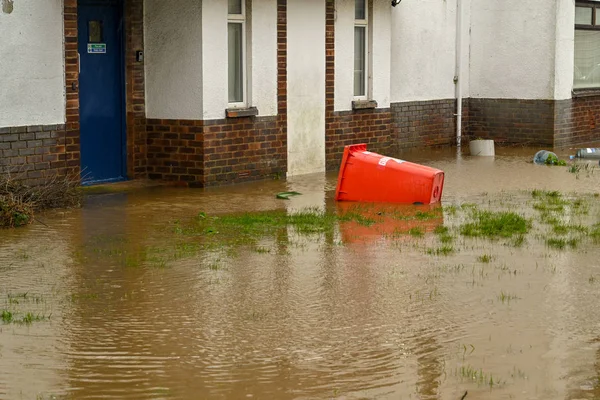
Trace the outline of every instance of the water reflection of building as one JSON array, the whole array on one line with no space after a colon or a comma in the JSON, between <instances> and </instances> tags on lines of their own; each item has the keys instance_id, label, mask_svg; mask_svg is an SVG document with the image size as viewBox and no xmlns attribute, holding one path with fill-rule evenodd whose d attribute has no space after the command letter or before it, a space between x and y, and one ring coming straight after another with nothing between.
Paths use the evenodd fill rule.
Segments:
<instances>
[{"instance_id":1,"label":"water reflection of building","mask_svg":"<svg viewBox=\"0 0 600 400\"><path fill-rule=\"evenodd\" d=\"M41 317L42 321L35 321L31 324L5 323L0 319L0 398L13 399L55 395L60 396L67 392L64 384L65 372L69 366L64 356L70 346L62 340L62 322L65 317L64 304L74 284L74 280L70 272L71 261L70 257L71 221L79 213L78 209L59 214L53 213L36 216L46 224L36 222L30 226L0 232L0 311L6 310L12 313L15 320L22 320L26 313Z\"/></svg>"}]
</instances>

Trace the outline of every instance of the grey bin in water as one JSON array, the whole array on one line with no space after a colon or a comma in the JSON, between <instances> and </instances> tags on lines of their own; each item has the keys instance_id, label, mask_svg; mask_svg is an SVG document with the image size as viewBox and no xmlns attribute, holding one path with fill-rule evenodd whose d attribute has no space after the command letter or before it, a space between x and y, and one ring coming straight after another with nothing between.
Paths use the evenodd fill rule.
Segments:
<instances>
[{"instance_id":1,"label":"grey bin in water","mask_svg":"<svg viewBox=\"0 0 600 400\"><path fill-rule=\"evenodd\" d=\"M582 149L578 149L576 155L576 157L580 158L595 159L600 159L600 148L586 148Z\"/></svg>"},{"instance_id":2,"label":"grey bin in water","mask_svg":"<svg viewBox=\"0 0 600 400\"><path fill-rule=\"evenodd\" d=\"M536 164L545 164L546 161L549 156L552 155L555 157L557 157L555 153L549 151L543 150L537 152L534 156L533 162Z\"/></svg>"}]
</instances>

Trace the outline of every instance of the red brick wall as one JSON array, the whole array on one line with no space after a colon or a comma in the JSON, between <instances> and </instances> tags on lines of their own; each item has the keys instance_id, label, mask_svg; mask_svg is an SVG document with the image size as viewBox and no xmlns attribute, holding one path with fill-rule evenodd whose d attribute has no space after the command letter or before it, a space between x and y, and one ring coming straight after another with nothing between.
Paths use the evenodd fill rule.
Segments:
<instances>
[{"instance_id":1,"label":"red brick wall","mask_svg":"<svg viewBox=\"0 0 600 400\"><path fill-rule=\"evenodd\" d=\"M367 143L370 151L386 153L391 146L391 116L390 109L373 109L344 111L338 112L334 111L335 83L335 0L327 0L326 7L326 79L325 86L326 102L325 106L326 112L325 131L326 169L334 169L339 168L345 146L358 143Z\"/></svg>"},{"instance_id":2,"label":"red brick wall","mask_svg":"<svg viewBox=\"0 0 600 400\"><path fill-rule=\"evenodd\" d=\"M493 139L497 142L552 146L554 142L554 101L550 100L488 99L479 99L471 98L467 100L468 112L468 123L465 127L465 135L471 137L479 137Z\"/></svg>"},{"instance_id":3,"label":"red brick wall","mask_svg":"<svg viewBox=\"0 0 600 400\"><path fill-rule=\"evenodd\" d=\"M202 121L149 119L147 129L148 133L148 178L184 182L192 186L211 186L228 183L250 181L284 174L286 169L287 155L285 132L279 126L279 117L252 117Z\"/></svg>"},{"instance_id":4,"label":"red brick wall","mask_svg":"<svg viewBox=\"0 0 600 400\"><path fill-rule=\"evenodd\" d=\"M370 110L335 112L327 119L326 126L326 161L327 169L334 169L339 168L345 146L358 143L367 143L369 151L378 152L384 154L393 152L391 133L392 117L389 109L375 109Z\"/></svg>"},{"instance_id":5,"label":"red brick wall","mask_svg":"<svg viewBox=\"0 0 600 400\"><path fill-rule=\"evenodd\" d=\"M278 126L279 122L278 117L259 117L257 118L246 118L204 121L204 155L205 159L204 168L205 177L204 186L212 186L227 183L255 180L285 174L287 162L286 132Z\"/></svg>"},{"instance_id":6,"label":"red brick wall","mask_svg":"<svg viewBox=\"0 0 600 400\"><path fill-rule=\"evenodd\" d=\"M63 175L72 169L69 167L65 124L60 125L30 126L0 128L0 172L8 172L20 178L28 184L34 185L42 182L44 177L49 177L53 175Z\"/></svg>"},{"instance_id":7,"label":"red brick wall","mask_svg":"<svg viewBox=\"0 0 600 400\"><path fill-rule=\"evenodd\" d=\"M393 138L394 144L398 149L402 149L423 146L428 146L451 145L456 143L455 114L456 102L453 98L440 100L394 103L391 106L391 112L393 120Z\"/></svg>"},{"instance_id":8,"label":"red brick wall","mask_svg":"<svg viewBox=\"0 0 600 400\"><path fill-rule=\"evenodd\" d=\"M179 181L191 183L195 182L204 183L203 125L203 121L147 119L147 171L149 179L159 179L173 181Z\"/></svg>"},{"instance_id":9,"label":"red brick wall","mask_svg":"<svg viewBox=\"0 0 600 400\"><path fill-rule=\"evenodd\" d=\"M554 133L554 145L557 147L566 147L580 145L587 145L600 142L600 96L580 96L572 99L556 101L554 107L554 116L555 120Z\"/></svg>"}]
</instances>

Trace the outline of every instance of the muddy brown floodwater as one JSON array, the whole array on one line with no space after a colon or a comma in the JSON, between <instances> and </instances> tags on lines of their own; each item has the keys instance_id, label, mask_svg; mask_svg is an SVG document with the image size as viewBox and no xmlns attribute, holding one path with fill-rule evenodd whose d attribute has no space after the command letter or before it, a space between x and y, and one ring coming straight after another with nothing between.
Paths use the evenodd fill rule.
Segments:
<instances>
[{"instance_id":1,"label":"muddy brown floodwater","mask_svg":"<svg viewBox=\"0 0 600 400\"><path fill-rule=\"evenodd\" d=\"M600 398L600 243L589 236L600 219L600 174L596 162L581 163L575 168L537 166L529 162L537 149L498 149L496 158L458 157L453 149L400 154L402 158L439 168L447 172L442 213L404 225L411 233L398 234L398 220L370 226L340 222L331 234L297 235L291 226L279 237L266 235L251 245L198 246L203 236L182 238L177 227L204 211L209 217L244 211L296 210L308 207L338 211L349 205L336 205L333 200L337 174L317 175L215 189L154 188L132 192L88 196L82 209L50 212L39 217L44 224L0 232L0 399L462 399L510 399L571 400ZM469 238L459 233L471 207L494 211L511 210L532 219L532 230L517 243L506 238ZM556 191L571 204L557 210L560 225L532 194L532 190ZM287 201L275 199L275 193L290 190L303 193ZM440 241L441 226L450 229L446 241Z\"/></svg>"}]
</instances>

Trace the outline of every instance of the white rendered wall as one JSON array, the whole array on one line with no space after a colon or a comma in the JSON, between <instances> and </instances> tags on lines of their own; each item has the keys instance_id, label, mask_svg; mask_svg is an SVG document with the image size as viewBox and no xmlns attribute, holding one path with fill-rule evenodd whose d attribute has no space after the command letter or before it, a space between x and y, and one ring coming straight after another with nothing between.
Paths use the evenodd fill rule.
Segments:
<instances>
[{"instance_id":1,"label":"white rendered wall","mask_svg":"<svg viewBox=\"0 0 600 400\"><path fill-rule=\"evenodd\" d=\"M203 93L204 105L202 119L221 119L225 117L225 111L228 106L228 37L227 24L228 2L221 0L202 0L202 44L203 58L202 62L203 78Z\"/></svg>"},{"instance_id":2,"label":"white rendered wall","mask_svg":"<svg viewBox=\"0 0 600 400\"><path fill-rule=\"evenodd\" d=\"M177 6L162 0L144 0L144 24L146 111L148 118L176 119L202 119L202 35L201 24L202 16L201 3L195 0L179 0Z\"/></svg>"},{"instance_id":3,"label":"white rendered wall","mask_svg":"<svg viewBox=\"0 0 600 400\"><path fill-rule=\"evenodd\" d=\"M390 77L391 55L391 8L389 0L373 0L373 11L370 19L372 35L369 39L372 56L372 61L369 66L370 86L370 99L378 101L378 108L387 108L390 104ZM336 4L335 23L335 101L334 107L335 111L352 110L353 92L354 40L354 16L355 0L337 0Z\"/></svg>"},{"instance_id":4,"label":"white rendered wall","mask_svg":"<svg viewBox=\"0 0 600 400\"><path fill-rule=\"evenodd\" d=\"M575 8L572 0L556 0L556 35L555 66L555 75L554 100L571 99L571 92L573 88L574 64L574 18Z\"/></svg>"},{"instance_id":5,"label":"white rendered wall","mask_svg":"<svg viewBox=\"0 0 600 400\"><path fill-rule=\"evenodd\" d=\"M505 0L501 1L471 1L471 40L470 85L471 97L478 98L550 99L554 98L554 80L555 68L554 61L556 34L556 0Z\"/></svg>"},{"instance_id":6,"label":"white rendered wall","mask_svg":"<svg viewBox=\"0 0 600 400\"><path fill-rule=\"evenodd\" d=\"M251 90L250 93L251 101L249 105L258 107L259 115L264 116L277 115L277 4L276 0L254 0L252 2L251 17L251 44L252 48L251 55L251 74L249 78Z\"/></svg>"},{"instance_id":7,"label":"white rendered wall","mask_svg":"<svg viewBox=\"0 0 600 400\"><path fill-rule=\"evenodd\" d=\"M371 71L372 99L377 101L379 108L388 108L390 105L390 87L391 83L390 79L391 69L391 11L390 1L386 0L373 0L372 31L373 40L371 44L372 50L372 67Z\"/></svg>"},{"instance_id":8,"label":"white rendered wall","mask_svg":"<svg viewBox=\"0 0 600 400\"><path fill-rule=\"evenodd\" d=\"M288 176L325 171L325 0L288 1L287 15L288 83L287 89L288 105Z\"/></svg>"},{"instance_id":9,"label":"white rendered wall","mask_svg":"<svg viewBox=\"0 0 600 400\"><path fill-rule=\"evenodd\" d=\"M63 124L65 120L65 101L63 9L62 0L20 0L14 2L14 8L11 14L0 12L0 127L6 127L32 125L46 125Z\"/></svg>"},{"instance_id":10,"label":"white rendered wall","mask_svg":"<svg viewBox=\"0 0 600 400\"><path fill-rule=\"evenodd\" d=\"M456 0L405 0L391 10L392 27L391 32L391 102L421 101L439 99L455 98L455 87L453 79L455 74L456 44ZM468 49L468 43L464 43L465 53ZM465 84L463 79L463 94ZM468 25L468 20L463 22ZM465 69L469 67L466 63Z\"/></svg>"}]
</instances>

